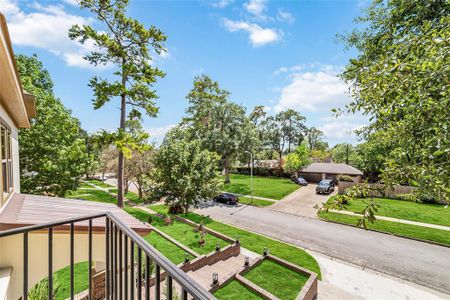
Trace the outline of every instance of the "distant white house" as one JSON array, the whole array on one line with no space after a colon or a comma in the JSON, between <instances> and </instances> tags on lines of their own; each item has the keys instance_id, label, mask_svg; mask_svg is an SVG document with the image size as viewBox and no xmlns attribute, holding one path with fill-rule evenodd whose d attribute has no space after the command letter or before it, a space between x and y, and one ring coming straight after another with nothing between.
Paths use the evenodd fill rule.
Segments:
<instances>
[{"instance_id":1,"label":"distant white house","mask_svg":"<svg viewBox=\"0 0 450 300\"><path fill-rule=\"evenodd\" d=\"M337 183L337 175L347 175L352 177L355 182L360 182L363 176L363 172L352 166L342 163L311 163L311 164L302 169L299 175L303 177L310 182L318 182L323 179L332 179Z\"/></svg>"}]
</instances>

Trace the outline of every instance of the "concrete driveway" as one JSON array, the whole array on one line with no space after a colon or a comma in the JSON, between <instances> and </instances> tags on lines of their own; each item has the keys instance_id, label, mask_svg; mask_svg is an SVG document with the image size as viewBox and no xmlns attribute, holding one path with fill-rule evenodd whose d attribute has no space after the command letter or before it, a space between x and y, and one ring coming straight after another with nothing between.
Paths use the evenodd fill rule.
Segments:
<instances>
[{"instance_id":1,"label":"concrete driveway","mask_svg":"<svg viewBox=\"0 0 450 300\"><path fill-rule=\"evenodd\" d=\"M308 186L304 186L283 198L273 205L272 205L267 208L274 210L286 213L307 217L312 218L316 218L317 213L317 209L313 207L327 201L329 197L337 193L337 186L333 193L329 195L316 194L315 189L317 184L308 184Z\"/></svg>"}]
</instances>

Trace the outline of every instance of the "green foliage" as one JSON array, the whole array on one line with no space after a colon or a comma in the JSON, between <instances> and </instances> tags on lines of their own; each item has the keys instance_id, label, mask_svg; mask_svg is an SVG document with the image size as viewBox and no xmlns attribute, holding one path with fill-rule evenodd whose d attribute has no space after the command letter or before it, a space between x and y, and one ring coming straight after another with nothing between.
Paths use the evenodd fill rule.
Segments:
<instances>
[{"instance_id":1,"label":"green foliage","mask_svg":"<svg viewBox=\"0 0 450 300\"><path fill-rule=\"evenodd\" d=\"M69 36L72 40L76 40L83 44L89 41L95 43L96 49L83 57L92 65L111 65L115 67L114 75L116 79L106 79L96 76L92 77L89 84L94 93L93 105L95 109L99 109L116 97L120 97L120 128L110 136L119 152L118 159L118 206L123 207L123 176L124 156L130 157L132 150L136 150L148 136L139 131L127 130L141 122L141 109L150 117L156 117L158 110L154 101L157 97L156 91L151 88L158 78L165 76L164 72L152 65L151 50L158 55L165 51L164 44L166 37L163 32L153 26L147 29L143 24L136 20L125 15L128 4L128 0L79 0L80 7L89 10L104 26L103 30L99 31L94 30L90 25L73 25L69 32ZM132 106L131 110L126 121L127 106Z\"/></svg>"},{"instance_id":2,"label":"green foliage","mask_svg":"<svg viewBox=\"0 0 450 300\"><path fill-rule=\"evenodd\" d=\"M28 295L28 299L33 300L44 300L48 299L48 291L49 293L48 284L48 280L47 278L45 279L40 281L29 290ZM56 282L53 287L53 296L57 295L60 288L60 283Z\"/></svg>"},{"instance_id":3,"label":"green foliage","mask_svg":"<svg viewBox=\"0 0 450 300\"><path fill-rule=\"evenodd\" d=\"M262 124L264 128L264 142L267 147L278 153L280 161L283 153L286 149L289 153L292 146L300 145L304 138L306 130L306 126L304 125L305 117L298 112L291 109L280 112L274 116L270 116L265 119Z\"/></svg>"},{"instance_id":4,"label":"green foliage","mask_svg":"<svg viewBox=\"0 0 450 300\"><path fill-rule=\"evenodd\" d=\"M449 121L450 117L450 94L449 83L450 66L448 62L450 58L450 4L447 0L415 1L386 1L376 0L371 6L364 17L358 19L368 25L361 30L357 30L343 38L348 47L356 47L359 51L359 55L351 60L342 76L345 81L352 85L351 89L353 100L347 107L349 112L359 111L371 116L372 123L362 133L369 137L380 132L391 150L383 165L382 179L388 184L407 184L417 186L425 194L435 199L450 201L450 169L449 165L450 139Z\"/></svg>"},{"instance_id":5,"label":"green foliage","mask_svg":"<svg viewBox=\"0 0 450 300\"><path fill-rule=\"evenodd\" d=\"M331 149L331 150L333 157L333 162L340 163L347 163L347 164L355 166L357 162L359 159L358 154L354 146L350 144L346 143L341 143L336 145Z\"/></svg>"},{"instance_id":6,"label":"green foliage","mask_svg":"<svg viewBox=\"0 0 450 300\"><path fill-rule=\"evenodd\" d=\"M296 173L298 172L310 162L309 155L309 151L307 147L304 143L300 144L293 153L290 153L284 157L284 162L283 169L287 172L292 173Z\"/></svg>"},{"instance_id":7,"label":"green foliage","mask_svg":"<svg viewBox=\"0 0 450 300\"><path fill-rule=\"evenodd\" d=\"M36 105L37 117L31 121L31 129L21 129L19 133L19 149L21 176L21 188L24 193L45 194L63 196L67 190L75 189L79 182L79 178L84 174L86 167L92 161L86 153L86 147L78 119L72 117L71 112L65 108L61 101L54 96L52 88L53 84L48 71L43 68L42 64L36 56L28 57L20 54L16 59L18 70L23 88L36 97Z\"/></svg>"},{"instance_id":8,"label":"green foliage","mask_svg":"<svg viewBox=\"0 0 450 300\"><path fill-rule=\"evenodd\" d=\"M153 176L155 184L154 192L165 199L166 203L176 204L184 207L187 212L190 205L196 205L201 202L208 200L220 193L222 187L220 173L216 170L220 157L215 153L202 148L199 140L189 141L185 139L172 139L170 133L164 140L155 158L155 165L156 169Z\"/></svg>"},{"instance_id":9,"label":"green foliage","mask_svg":"<svg viewBox=\"0 0 450 300\"><path fill-rule=\"evenodd\" d=\"M229 182L228 174L231 164L238 154L253 150L256 146L257 142L257 134L253 125L245 114L245 108L235 103L229 101L229 92L220 88L219 83L204 75L195 77L193 87L187 96L189 102L189 106L186 111L188 115L183 121L183 125L188 127L188 133L191 138L200 140L203 148L216 153L220 155L222 165L226 174L225 182Z\"/></svg>"},{"instance_id":10,"label":"green foliage","mask_svg":"<svg viewBox=\"0 0 450 300\"><path fill-rule=\"evenodd\" d=\"M325 136L323 132L315 127L310 127L312 128L307 129L307 140L309 148L310 151L315 150L323 150L321 151L327 150L328 146L328 145L324 140Z\"/></svg>"},{"instance_id":11,"label":"green foliage","mask_svg":"<svg viewBox=\"0 0 450 300\"><path fill-rule=\"evenodd\" d=\"M347 175L343 175L341 174L337 176L337 178L339 181L350 182L354 182L354 181L351 176Z\"/></svg>"}]
</instances>

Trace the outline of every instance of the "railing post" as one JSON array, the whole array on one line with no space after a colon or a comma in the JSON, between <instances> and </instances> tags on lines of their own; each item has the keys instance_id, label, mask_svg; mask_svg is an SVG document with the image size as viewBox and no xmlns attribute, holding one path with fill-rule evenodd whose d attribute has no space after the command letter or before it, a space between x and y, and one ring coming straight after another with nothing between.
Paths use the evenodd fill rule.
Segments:
<instances>
[{"instance_id":1,"label":"railing post","mask_svg":"<svg viewBox=\"0 0 450 300\"><path fill-rule=\"evenodd\" d=\"M134 263L134 243L132 239L130 239L131 244L130 249L130 290L130 299L134 300L134 294L136 283L135 284Z\"/></svg>"},{"instance_id":2,"label":"railing post","mask_svg":"<svg viewBox=\"0 0 450 300\"><path fill-rule=\"evenodd\" d=\"M137 276L138 280L138 286L137 290L138 300L141 300L142 298L142 251L140 247L138 245L138 272Z\"/></svg>"},{"instance_id":3,"label":"railing post","mask_svg":"<svg viewBox=\"0 0 450 300\"><path fill-rule=\"evenodd\" d=\"M88 269L89 275L89 300L91 300L93 299L92 290L92 220L93 219L89 220L88 237L88 257L89 271Z\"/></svg>"},{"instance_id":4,"label":"railing post","mask_svg":"<svg viewBox=\"0 0 450 300\"><path fill-rule=\"evenodd\" d=\"M119 299L123 299L123 246L122 231L120 230L118 230L119 240L118 245L119 243L119 255L118 259L119 263L118 265L119 277Z\"/></svg>"},{"instance_id":5,"label":"railing post","mask_svg":"<svg viewBox=\"0 0 450 300\"><path fill-rule=\"evenodd\" d=\"M171 276L167 276L167 298L168 300L172 300L173 298L173 283L172 278Z\"/></svg>"},{"instance_id":6,"label":"railing post","mask_svg":"<svg viewBox=\"0 0 450 300\"><path fill-rule=\"evenodd\" d=\"M110 249L110 222L107 216L105 219L105 247L106 251L105 255L106 261L105 279L106 283L106 300L109 300L111 292L110 291L111 286L109 285L111 284L110 277Z\"/></svg>"},{"instance_id":7,"label":"railing post","mask_svg":"<svg viewBox=\"0 0 450 300\"><path fill-rule=\"evenodd\" d=\"M28 298L28 232L24 232L23 235L23 300L27 300Z\"/></svg>"},{"instance_id":8,"label":"railing post","mask_svg":"<svg viewBox=\"0 0 450 300\"><path fill-rule=\"evenodd\" d=\"M74 298L74 223L72 223L74 222L70 223L70 296L71 300L75 299Z\"/></svg>"},{"instance_id":9,"label":"railing post","mask_svg":"<svg viewBox=\"0 0 450 300\"><path fill-rule=\"evenodd\" d=\"M124 235L124 299L127 300L128 298L128 239L127 235Z\"/></svg>"},{"instance_id":10,"label":"railing post","mask_svg":"<svg viewBox=\"0 0 450 300\"><path fill-rule=\"evenodd\" d=\"M148 255L146 255L146 259L145 264L146 262L145 273L145 298L146 300L150 300L150 278L151 274L150 269L150 259Z\"/></svg>"},{"instance_id":11,"label":"railing post","mask_svg":"<svg viewBox=\"0 0 450 300\"><path fill-rule=\"evenodd\" d=\"M53 228L49 226L48 231L48 298L49 300L53 299Z\"/></svg>"},{"instance_id":12,"label":"railing post","mask_svg":"<svg viewBox=\"0 0 450 300\"><path fill-rule=\"evenodd\" d=\"M155 287L155 298L156 300L160 300L160 287L161 281L160 270L160 266L156 264L155 273L155 280L156 278Z\"/></svg>"}]
</instances>

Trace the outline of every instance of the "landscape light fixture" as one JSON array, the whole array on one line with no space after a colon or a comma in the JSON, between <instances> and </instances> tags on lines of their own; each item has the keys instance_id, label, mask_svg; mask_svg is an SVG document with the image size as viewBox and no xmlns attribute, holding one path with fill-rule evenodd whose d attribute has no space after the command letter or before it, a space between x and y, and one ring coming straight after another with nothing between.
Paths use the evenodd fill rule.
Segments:
<instances>
[{"instance_id":1,"label":"landscape light fixture","mask_svg":"<svg viewBox=\"0 0 450 300\"><path fill-rule=\"evenodd\" d=\"M265 256L267 256L269 252L269 249L266 247L264 247L263 254Z\"/></svg>"},{"instance_id":2,"label":"landscape light fixture","mask_svg":"<svg viewBox=\"0 0 450 300\"><path fill-rule=\"evenodd\" d=\"M218 273L214 272L212 275L213 286L214 285L218 284Z\"/></svg>"},{"instance_id":3,"label":"landscape light fixture","mask_svg":"<svg viewBox=\"0 0 450 300\"><path fill-rule=\"evenodd\" d=\"M184 263L188 263L190 261L189 257L189 253L185 252L185 254Z\"/></svg>"},{"instance_id":4,"label":"landscape light fixture","mask_svg":"<svg viewBox=\"0 0 450 300\"><path fill-rule=\"evenodd\" d=\"M237 244L240 244L240 238L238 234L236 237L235 243Z\"/></svg>"},{"instance_id":5,"label":"landscape light fixture","mask_svg":"<svg viewBox=\"0 0 450 300\"><path fill-rule=\"evenodd\" d=\"M220 251L220 244L218 243L216 243L216 249L215 247L216 252Z\"/></svg>"},{"instance_id":6,"label":"landscape light fixture","mask_svg":"<svg viewBox=\"0 0 450 300\"><path fill-rule=\"evenodd\" d=\"M244 266L247 267L249 266L249 257L247 256L245 256L245 259Z\"/></svg>"}]
</instances>

